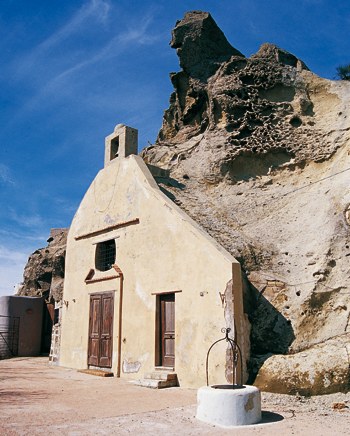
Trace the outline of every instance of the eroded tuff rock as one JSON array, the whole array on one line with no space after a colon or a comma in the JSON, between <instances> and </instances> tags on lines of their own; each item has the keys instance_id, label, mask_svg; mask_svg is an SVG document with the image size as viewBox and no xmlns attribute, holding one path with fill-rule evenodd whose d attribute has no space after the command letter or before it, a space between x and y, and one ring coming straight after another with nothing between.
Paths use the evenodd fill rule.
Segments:
<instances>
[{"instance_id":1,"label":"eroded tuff rock","mask_svg":"<svg viewBox=\"0 0 350 436\"><path fill-rule=\"evenodd\" d=\"M245 295L245 308L251 323L252 356L250 362L251 382L264 361L264 389L274 391L286 380L282 376L284 369L288 374L301 353L312 353L321 344L331 344L330 340L348 341L350 297L350 230L349 209L350 151L349 82L325 80L310 72L302 61L295 56L271 44L264 44L256 54L247 59L238 51L218 62L223 53L230 54L227 40L222 38L223 50L210 40L210 32L202 31L209 14L196 12L186 14L184 19L177 23L173 33L172 46L177 48L182 71L170 74L174 89L155 145L145 148L142 154L146 162L170 170L170 178L157 180L166 193L241 262L248 279ZM331 392L335 389L326 381L331 371L338 372L326 353L317 352L320 367L324 368L324 374L310 391L314 394ZM203 63L195 60L192 66L186 40L191 42L188 47L200 47L200 53L210 53ZM347 390L345 364L336 384L338 390ZM301 391L304 377L293 377L293 392Z\"/></svg>"},{"instance_id":2,"label":"eroded tuff rock","mask_svg":"<svg viewBox=\"0 0 350 436\"><path fill-rule=\"evenodd\" d=\"M302 352L287 356L281 355L277 355L273 356L264 363L260 370L255 383L262 390L272 390L277 393L294 394L299 394L305 396L334 393L339 391L350 390L350 370L349 365L350 343L350 335L348 334L314 346L307 349Z\"/></svg>"},{"instance_id":3,"label":"eroded tuff rock","mask_svg":"<svg viewBox=\"0 0 350 436\"><path fill-rule=\"evenodd\" d=\"M193 11L186 14L183 20L178 21L172 33L171 47L176 49L178 55L180 60L180 65L184 72L194 79L199 79L204 81L209 77L214 74L222 62L227 61L232 55L244 57L241 53L230 45L225 36L212 18L209 13L198 11Z\"/></svg>"},{"instance_id":4,"label":"eroded tuff rock","mask_svg":"<svg viewBox=\"0 0 350 436\"><path fill-rule=\"evenodd\" d=\"M52 229L48 242L48 246L37 250L30 256L24 270L23 282L18 290L17 295L26 296L45 296L47 300L61 301L63 292L65 256L66 245L68 229Z\"/></svg>"}]
</instances>

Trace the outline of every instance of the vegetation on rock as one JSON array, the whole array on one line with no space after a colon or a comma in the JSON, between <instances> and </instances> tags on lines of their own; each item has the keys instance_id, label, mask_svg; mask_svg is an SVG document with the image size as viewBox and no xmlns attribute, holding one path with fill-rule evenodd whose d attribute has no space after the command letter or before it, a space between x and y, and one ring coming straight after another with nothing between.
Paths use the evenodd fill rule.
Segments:
<instances>
[{"instance_id":1,"label":"vegetation on rock","mask_svg":"<svg viewBox=\"0 0 350 436\"><path fill-rule=\"evenodd\" d=\"M336 68L337 76L340 80L350 80L350 64L346 65L343 65Z\"/></svg>"}]
</instances>

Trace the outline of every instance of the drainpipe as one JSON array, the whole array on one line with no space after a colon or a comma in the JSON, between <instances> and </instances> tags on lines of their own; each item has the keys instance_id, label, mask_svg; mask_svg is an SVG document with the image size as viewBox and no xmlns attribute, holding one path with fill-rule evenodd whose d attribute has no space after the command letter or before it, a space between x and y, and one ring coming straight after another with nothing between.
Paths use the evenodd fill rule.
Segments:
<instances>
[{"instance_id":1,"label":"drainpipe","mask_svg":"<svg viewBox=\"0 0 350 436\"><path fill-rule=\"evenodd\" d=\"M121 367L121 355L122 333L122 315L123 293L123 286L124 276L121 270L116 263L113 266L118 275L119 281L119 300L118 333L118 351L117 372L117 377L120 377Z\"/></svg>"}]
</instances>

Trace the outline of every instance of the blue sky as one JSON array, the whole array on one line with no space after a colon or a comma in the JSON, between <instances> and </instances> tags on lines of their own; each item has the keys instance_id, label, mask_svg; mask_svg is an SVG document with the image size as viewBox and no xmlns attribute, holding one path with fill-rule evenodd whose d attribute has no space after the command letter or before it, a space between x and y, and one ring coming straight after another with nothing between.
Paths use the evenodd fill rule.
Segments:
<instances>
[{"instance_id":1,"label":"blue sky","mask_svg":"<svg viewBox=\"0 0 350 436\"><path fill-rule=\"evenodd\" d=\"M176 52L169 47L170 33L177 19L181 19L186 11L198 9L210 12L233 46L248 56L256 52L262 43L271 42L291 52L303 60L317 75L333 79L337 65L350 63L349 43L350 5L349 0L268 0L151 1L147 0L0 0L0 105L0 295L12 294L16 283L21 281L24 266L29 254L37 248L45 246L51 227L67 227L83 195L97 172L103 165L104 137L111 133L116 124L123 123L139 129L139 148L154 142L172 89L169 78L170 72L179 70Z\"/></svg>"}]
</instances>

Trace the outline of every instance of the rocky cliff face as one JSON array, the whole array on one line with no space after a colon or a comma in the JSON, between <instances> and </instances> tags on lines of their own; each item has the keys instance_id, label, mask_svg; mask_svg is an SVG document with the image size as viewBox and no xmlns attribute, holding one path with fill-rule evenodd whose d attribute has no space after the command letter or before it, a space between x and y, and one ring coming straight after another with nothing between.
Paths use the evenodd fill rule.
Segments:
<instances>
[{"instance_id":1,"label":"rocky cliff face","mask_svg":"<svg viewBox=\"0 0 350 436\"><path fill-rule=\"evenodd\" d=\"M170 170L170 178L158 181L166 193L241 262L247 276L245 306L251 325L252 356L249 363L252 381L261 366L256 383L265 389L278 392L325 393L349 389L350 335L349 311L350 305L350 191L350 123L349 110L350 82L324 80L310 72L304 63L295 56L271 44L264 44L256 54L248 58L231 46L208 13L190 12L176 24L170 45L177 50L182 71L170 74L174 88L156 144L145 149L141 154L146 162ZM329 350L340 350L332 362ZM292 376L293 383L286 382Z\"/></svg>"},{"instance_id":2,"label":"rocky cliff face","mask_svg":"<svg viewBox=\"0 0 350 436\"><path fill-rule=\"evenodd\" d=\"M240 261L245 272L245 309L251 325L251 340L250 379L263 389L283 393L320 394L350 389L350 324L349 319L350 287L350 124L349 109L350 83L325 80L310 72L304 63L295 56L271 44L264 44L256 54L248 58L231 46L208 13L190 12L176 24L170 45L177 50L182 71L170 74L174 89L155 145L146 148L141 154L146 162L170 170L170 177L157 180L163 190L210 234ZM62 296L66 231L49 238L49 246L36 251L30 258L25 270L20 295L44 295L59 301Z\"/></svg>"},{"instance_id":3,"label":"rocky cliff face","mask_svg":"<svg viewBox=\"0 0 350 436\"><path fill-rule=\"evenodd\" d=\"M48 246L37 250L30 256L24 271L23 281L16 295L27 296L45 296L46 299L51 302L55 301L58 302L62 300L64 276L65 254L68 229L52 229L48 242Z\"/></svg>"}]
</instances>

